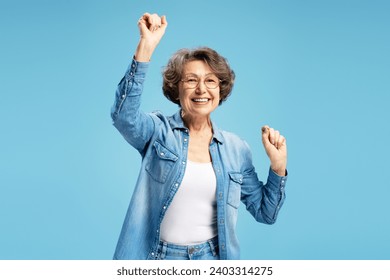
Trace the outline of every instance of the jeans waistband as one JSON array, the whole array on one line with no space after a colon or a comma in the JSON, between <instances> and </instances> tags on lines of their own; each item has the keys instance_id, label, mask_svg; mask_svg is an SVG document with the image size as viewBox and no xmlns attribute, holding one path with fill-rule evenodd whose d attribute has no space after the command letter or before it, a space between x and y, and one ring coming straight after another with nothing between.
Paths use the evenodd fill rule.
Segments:
<instances>
[{"instance_id":1,"label":"jeans waistband","mask_svg":"<svg viewBox=\"0 0 390 280\"><path fill-rule=\"evenodd\" d=\"M181 256L185 258L191 259L195 256L199 256L203 254L211 254L214 256L218 256L218 238L217 236L205 242L200 244L190 245L180 245L169 243L160 240L159 248L159 252L160 258L164 259L167 254L174 254L177 256Z\"/></svg>"}]
</instances>

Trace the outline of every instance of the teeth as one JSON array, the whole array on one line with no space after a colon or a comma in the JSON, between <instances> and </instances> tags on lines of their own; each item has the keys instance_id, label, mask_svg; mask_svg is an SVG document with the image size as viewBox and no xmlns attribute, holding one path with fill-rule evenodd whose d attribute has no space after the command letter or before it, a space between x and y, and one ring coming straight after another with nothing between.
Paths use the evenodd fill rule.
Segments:
<instances>
[{"instance_id":1,"label":"teeth","mask_svg":"<svg viewBox=\"0 0 390 280\"><path fill-rule=\"evenodd\" d=\"M206 102L209 100L206 98L200 98L196 99L192 99L196 102Z\"/></svg>"}]
</instances>

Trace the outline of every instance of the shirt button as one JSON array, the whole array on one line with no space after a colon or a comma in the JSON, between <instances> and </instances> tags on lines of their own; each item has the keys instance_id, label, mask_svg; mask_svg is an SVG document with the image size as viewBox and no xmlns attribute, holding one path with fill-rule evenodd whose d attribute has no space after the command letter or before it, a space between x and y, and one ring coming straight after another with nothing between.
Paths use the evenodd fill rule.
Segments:
<instances>
[{"instance_id":1,"label":"shirt button","mask_svg":"<svg viewBox=\"0 0 390 280\"><path fill-rule=\"evenodd\" d=\"M185 165L185 161L183 161L182 164Z\"/></svg>"},{"instance_id":2,"label":"shirt button","mask_svg":"<svg viewBox=\"0 0 390 280\"><path fill-rule=\"evenodd\" d=\"M135 74L131 71L130 74L132 76Z\"/></svg>"},{"instance_id":3,"label":"shirt button","mask_svg":"<svg viewBox=\"0 0 390 280\"><path fill-rule=\"evenodd\" d=\"M185 137L184 142L187 142L187 138L186 139Z\"/></svg>"},{"instance_id":4,"label":"shirt button","mask_svg":"<svg viewBox=\"0 0 390 280\"><path fill-rule=\"evenodd\" d=\"M165 206L163 206L164 211L167 207Z\"/></svg>"},{"instance_id":5,"label":"shirt button","mask_svg":"<svg viewBox=\"0 0 390 280\"><path fill-rule=\"evenodd\" d=\"M174 185L177 187L180 185L177 183Z\"/></svg>"},{"instance_id":6,"label":"shirt button","mask_svg":"<svg viewBox=\"0 0 390 280\"><path fill-rule=\"evenodd\" d=\"M162 152L159 154L162 156L164 156L164 153Z\"/></svg>"},{"instance_id":7,"label":"shirt button","mask_svg":"<svg viewBox=\"0 0 390 280\"><path fill-rule=\"evenodd\" d=\"M121 96L123 100L125 98L125 94L124 94Z\"/></svg>"},{"instance_id":8,"label":"shirt button","mask_svg":"<svg viewBox=\"0 0 390 280\"><path fill-rule=\"evenodd\" d=\"M151 255L154 256L154 252L152 252Z\"/></svg>"}]
</instances>

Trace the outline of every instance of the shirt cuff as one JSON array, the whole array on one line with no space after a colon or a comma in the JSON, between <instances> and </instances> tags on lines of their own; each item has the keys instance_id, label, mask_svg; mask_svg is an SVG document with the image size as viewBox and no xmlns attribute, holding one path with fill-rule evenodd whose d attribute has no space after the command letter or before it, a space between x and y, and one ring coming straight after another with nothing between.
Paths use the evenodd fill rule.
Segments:
<instances>
[{"instance_id":1,"label":"shirt cuff","mask_svg":"<svg viewBox=\"0 0 390 280\"><path fill-rule=\"evenodd\" d=\"M278 190L281 189L282 191L285 187L286 182L288 177L288 173L286 169L286 174L285 176L281 176L276 173L270 168L269 171L268 179L268 183L274 187L271 188L274 188Z\"/></svg>"},{"instance_id":2,"label":"shirt cuff","mask_svg":"<svg viewBox=\"0 0 390 280\"><path fill-rule=\"evenodd\" d=\"M126 77L129 79L131 79L135 77L144 77L149 67L149 62L139 62L137 61L133 58L127 69L126 73Z\"/></svg>"}]
</instances>

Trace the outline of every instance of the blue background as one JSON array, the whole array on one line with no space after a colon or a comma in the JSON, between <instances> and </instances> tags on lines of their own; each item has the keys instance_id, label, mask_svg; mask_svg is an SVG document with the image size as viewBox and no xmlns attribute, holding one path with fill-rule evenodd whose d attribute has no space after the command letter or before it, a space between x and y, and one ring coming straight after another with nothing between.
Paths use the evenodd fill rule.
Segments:
<instances>
[{"instance_id":1,"label":"blue background","mask_svg":"<svg viewBox=\"0 0 390 280\"><path fill-rule=\"evenodd\" d=\"M193 1L107 1L72 0L64 1L1 1L0 6L0 125L0 259L111 259L140 166L140 157L122 138L113 126L109 115L116 87L133 55L139 36L137 21L144 11L166 14L169 24L166 34L153 57L147 81L142 109L146 111L158 109L170 116L178 107L166 100L161 93L161 71L171 54L183 47L211 46L227 58L238 76L231 98L214 113L213 118L220 128L237 133L250 144L259 176L265 181L268 169L268 161L261 145L260 127L266 123L278 129L287 137L289 152L287 198L277 223L272 226L257 224L244 207L240 208L238 230L243 259L390 259L389 154L390 51L388 1L331 0Z\"/></svg>"}]
</instances>

